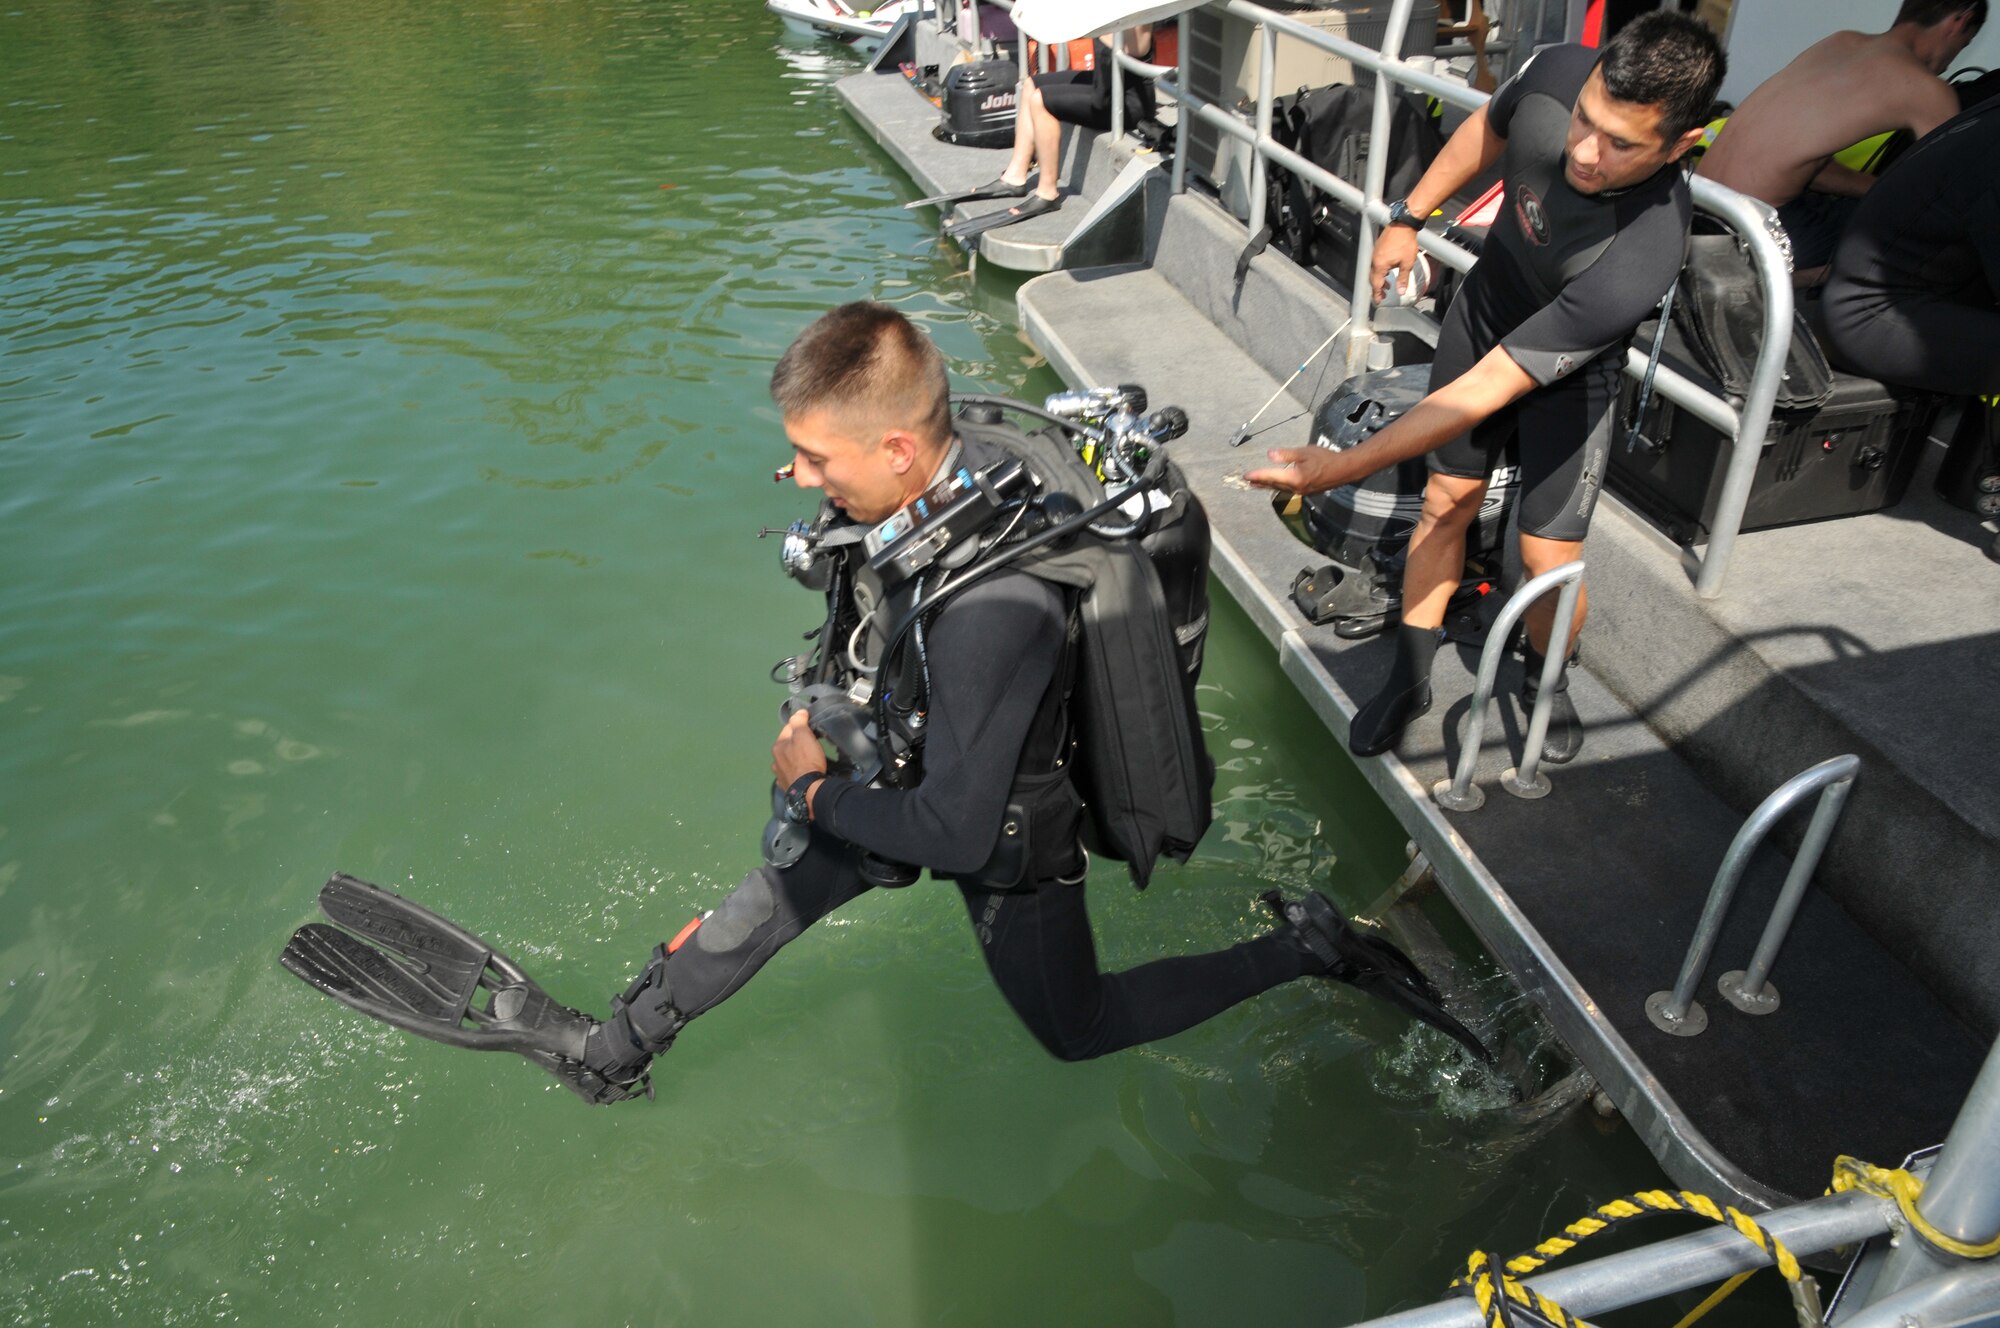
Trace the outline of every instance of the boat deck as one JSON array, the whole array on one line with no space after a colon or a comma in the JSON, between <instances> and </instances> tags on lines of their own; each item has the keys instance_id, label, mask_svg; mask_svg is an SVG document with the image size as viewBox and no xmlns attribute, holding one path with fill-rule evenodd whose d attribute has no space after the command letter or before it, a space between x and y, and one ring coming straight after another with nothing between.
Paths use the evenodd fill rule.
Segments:
<instances>
[{"instance_id":1,"label":"boat deck","mask_svg":"<svg viewBox=\"0 0 2000 1328\"><path fill-rule=\"evenodd\" d=\"M1447 648L1433 676L1439 702L1391 755L1359 764L1436 867L1449 898L1552 1021L1677 1181L1762 1205L1820 1192L1839 1152L1887 1162L1941 1139L1982 1058L1999 992L2000 795L1991 777L2000 711L1979 699L2000 693L2000 571L1982 557L1977 522L1929 495L1931 460L1890 512L1742 536L1725 599L1697 601L1676 547L1613 499L1604 501L1588 547L1594 622L1572 692L1591 735L1578 762L1550 770L1552 797L1520 802L1497 787L1521 747L1526 721L1514 701L1519 664L1504 666L1477 778L1489 796L1479 812L1445 813L1427 795L1458 753L1477 654ZM1320 562L1237 477L1258 458L1223 441L1347 312L1338 294L1279 255L1260 255L1238 285L1232 271L1244 229L1211 199L1174 197L1147 235L1147 263L1049 272L1019 289L1023 329L1071 384L1136 381L1188 411L1192 427L1173 452L1208 507L1216 532L1216 573L1272 642L1282 666L1337 738L1388 666L1387 641L1348 642L1306 624L1285 596L1297 570ZM1646 1021L1644 998L1671 985L1715 869L1747 810L1780 782L1817 761L1850 750L1864 762L1847 814L1773 974L1784 1005L1762 1019L1738 1013L1714 994L1715 976L1746 964L1788 864L1774 848L1753 863L1700 992L1709 1030L1698 1038L1670 1038ZM882 138L858 89L881 90L860 74L841 85L851 110ZM1302 418L1259 438L1256 447L1303 445L1309 422ZM1304 408L1315 375L1304 375L1290 409ZM937 184L899 151L921 189Z\"/></svg>"}]
</instances>

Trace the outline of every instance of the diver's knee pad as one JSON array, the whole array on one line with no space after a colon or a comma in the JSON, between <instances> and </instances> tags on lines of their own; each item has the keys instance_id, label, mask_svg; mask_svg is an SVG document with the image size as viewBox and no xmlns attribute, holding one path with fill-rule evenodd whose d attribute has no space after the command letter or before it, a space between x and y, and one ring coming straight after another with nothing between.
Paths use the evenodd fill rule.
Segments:
<instances>
[{"instance_id":1,"label":"diver's knee pad","mask_svg":"<svg viewBox=\"0 0 2000 1328\"><path fill-rule=\"evenodd\" d=\"M743 879L701 923L688 942L700 950L709 953L724 953L737 949L759 928L774 916L777 905L773 868L760 867L748 872Z\"/></svg>"}]
</instances>

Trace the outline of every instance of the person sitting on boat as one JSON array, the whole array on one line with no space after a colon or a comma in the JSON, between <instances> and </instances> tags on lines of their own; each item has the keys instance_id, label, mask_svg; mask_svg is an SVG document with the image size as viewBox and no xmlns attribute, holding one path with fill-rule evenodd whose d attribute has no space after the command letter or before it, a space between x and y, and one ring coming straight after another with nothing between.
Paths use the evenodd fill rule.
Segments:
<instances>
[{"instance_id":1,"label":"person sitting on boat","mask_svg":"<svg viewBox=\"0 0 2000 1328\"><path fill-rule=\"evenodd\" d=\"M344 931L312 923L295 935L283 959L290 970L364 1013L455 1046L521 1052L593 1103L623 1101L647 1089L649 1064L693 1021L739 991L782 947L875 886L910 886L924 867L959 890L991 977L1034 1038L1063 1061L1088 1059L1180 1032L1274 986L1309 976L1353 984L1479 1048L1407 957L1313 891L1296 900L1265 892L1276 926L1228 949L1154 960L1117 974L1099 969L1086 902L1085 808L1074 771L1092 768L1105 804L1155 811L1152 781L1198 786L1204 827L1210 769L1196 742L1171 772L1089 759L1090 716L1189 704L1159 583L1126 574L1097 580L1087 621L1068 573L1039 574L1024 558L1029 501L992 508L986 530L922 524L961 500L941 495L1023 484L1024 459L991 437L955 429L942 354L910 319L878 302L839 306L808 327L778 361L771 385L793 453L792 479L826 498L817 522L800 532L796 576L826 593L828 613L815 661L787 661L816 689L780 730L771 754L784 815L766 830L766 861L652 957L603 1022L552 1002L505 955L425 909L352 878L336 877L321 893L322 908ZM1128 667L1079 667L1080 643L1142 619L1172 657ZM1104 511L1084 508L1050 469L1040 492L1070 501L1034 508L1053 544L1091 540ZM470 988L439 995L422 983L443 956L464 953L492 999L465 1029ZM833 772L814 722L839 741L849 768ZM393 955L423 959L417 975Z\"/></svg>"},{"instance_id":2,"label":"person sitting on boat","mask_svg":"<svg viewBox=\"0 0 2000 1328\"><path fill-rule=\"evenodd\" d=\"M1463 568L1466 536L1500 456L1520 468L1520 555L1528 575L1544 573L1578 558L1605 471L1624 345L1676 279L1685 255L1693 204L1682 160L1697 142L1726 67L1720 46L1708 28L1684 15L1654 11L1625 26L1601 53L1578 45L1546 47L1459 128L1407 198L1396 202L1372 252L1375 298L1384 298L1391 272L1403 283L1419 258L1416 234L1432 212L1494 163L1502 162L1507 204L1443 321L1427 398L1355 448L1273 449L1274 466L1249 472L1252 484L1303 495L1351 484L1387 466L1428 452L1430 472L1420 519L1409 544L1394 663L1379 692L1354 717L1348 742L1358 756L1381 754L1431 705L1430 672L1448 602ZM1583 735L1560 672L1542 758L1559 763L1577 755ZM1553 597L1546 597L1527 613L1527 700L1532 700L1553 625ZM1557 645L1570 663L1587 604L1579 593L1571 638Z\"/></svg>"},{"instance_id":3,"label":"person sitting on boat","mask_svg":"<svg viewBox=\"0 0 2000 1328\"><path fill-rule=\"evenodd\" d=\"M1904 0L1891 27L1883 33L1837 32L1818 42L1760 85L1734 110L1698 164L1696 173L1776 207L1791 244L1796 283L1813 286L1823 275L1845 224L1878 177L1842 164L1834 154L1866 139L1901 129L1921 138L1960 111L1958 96L1940 77L1978 32L1987 15L1987 0Z\"/></svg>"},{"instance_id":4,"label":"person sitting on boat","mask_svg":"<svg viewBox=\"0 0 2000 1328\"><path fill-rule=\"evenodd\" d=\"M1987 411L1991 441L1991 399L2000 392L2000 209L2000 97L1963 112L1927 136L1885 173L1883 185L1862 199L1834 255L1824 289L1822 309L1826 347L1844 367L1894 385L1973 398L1966 408ZM1988 551L2000 561L2000 537Z\"/></svg>"},{"instance_id":5,"label":"person sitting on boat","mask_svg":"<svg viewBox=\"0 0 2000 1328\"><path fill-rule=\"evenodd\" d=\"M1057 210L1060 206L1059 180L1061 125L1067 123L1102 132L1112 125L1112 58L1109 46L1101 38L1094 43L1095 57L1092 70L1057 70L1023 77L1017 96L1015 136L1008 164L996 181L946 198L952 203L1015 197L1024 201L1007 209L972 220L989 229ZM1127 76L1123 81L1124 124L1129 127L1157 117L1151 80ZM1149 59L1153 49L1153 25L1143 23L1124 30L1122 49L1136 59ZM949 233L973 233L962 222Z\"/></svg>"}]
</instances>

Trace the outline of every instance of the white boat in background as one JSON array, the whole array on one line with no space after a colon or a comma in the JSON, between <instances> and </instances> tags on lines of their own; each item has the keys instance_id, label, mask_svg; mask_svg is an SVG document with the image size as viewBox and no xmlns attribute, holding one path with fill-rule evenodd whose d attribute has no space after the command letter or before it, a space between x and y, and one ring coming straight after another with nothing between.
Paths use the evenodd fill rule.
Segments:
<instances>
[{"instance_id":1,"label":"white boat in background","mask_svg":"<svg viewBox=\"0 0 2000 1328\"><path fill-rule=\"evenodd\" d=\"M805 37L827 37L852 44L859 50L870 52L878 48L898 19L907 14L913 18L930 11L931 5L924 0L886 0L876 7L853 7L840 0L766 0L766 8L782 20L788 31Z\"/></svg>"}]
</instances>

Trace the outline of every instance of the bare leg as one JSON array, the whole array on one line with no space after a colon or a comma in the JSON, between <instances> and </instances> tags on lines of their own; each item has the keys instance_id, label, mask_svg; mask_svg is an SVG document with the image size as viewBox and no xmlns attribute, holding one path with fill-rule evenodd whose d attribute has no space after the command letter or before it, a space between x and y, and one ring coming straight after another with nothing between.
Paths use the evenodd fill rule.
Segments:
<instances>
[{"instance_id":1,"label":"bare leg","mask_svg":"<svg viewBox=\"0 0 2000 1328\"><path fill-rule=\"evenodd\" d=\"M1061 124L1045 107L1038 87L1029 79L1020 102L1026 107L1032 128L1033 154L1040 167L1036 190L1040 197L1054 201L1058 194Z\"/></svg>"},{"instance_id":2,"label":"bare leg","mask_svg":"<svg viewBox=\"0 0 2000 1328\"><path fill-rule=\"evenodd\" d=\"M1406 625L1433 629L1442 625L1451 595L1456 591L1464 566L1466 536L1478 514L1487 487L1485 478L1465 478L1433 473L1426 484L1422 514L1411 539L1404 573L1402 619Z\"/></svg>"},{"instance_id":3,"label":"bare leg","mask_svg":"<svg viewBox=\"0 0 2000 1328\"><path fill-rule=\"evenodd\" d=\"M1520 550L1525 573L1532 578L1576 560L1581 556L1582 542L1554 540L1523 533L1520 538ZM1529 642L1537 654L1546 655L1553 626L1558 594L1552 593L1542 597L1525 614ZM1576 609L1569 638L1562 653L1566 656L1573 650L1587 613L1587 587L1579 585Z\"/></svg>"},{"instance_id":4,"label":"bare leg","mask_svg":"<svg viewBox=\"0 0 2000 1328\"><path fill-rule=\"evenodd\" d=\"M1567 664L1563 664L1549 697L1545 697L1550 713L1541 759L1552 764L1564 764L1576 757L1584 740L1581 721L1568 695ZM1524 615L1529 647L1522 691L1523 705L1532 706L1539 693L1540 674L1550 650L1550 640L1559 593L1543 595ZM1536 577L1579 558L1583 542L1548 539L1523 533L1519 541L1525 574ZM1571 632L1560 654L1565 661L1573 649L1587 611L1587 591L1580 583Z\"/></svg>"},{"instance_id":5,"label":"bare leg","mask_svg":"<svg viewBox=\"0 0 2000 1328\"><path fill-rule=\"evenodd\" d=\"M1030 106L1031 98L1038 100L1032 77L1025 77L1017 89L1017 109L1015 135L1010 159L1000 178L1011 184L1024 184L1034 163L1036 149L1033 118Z\"/></svg>"}]
</instances>

